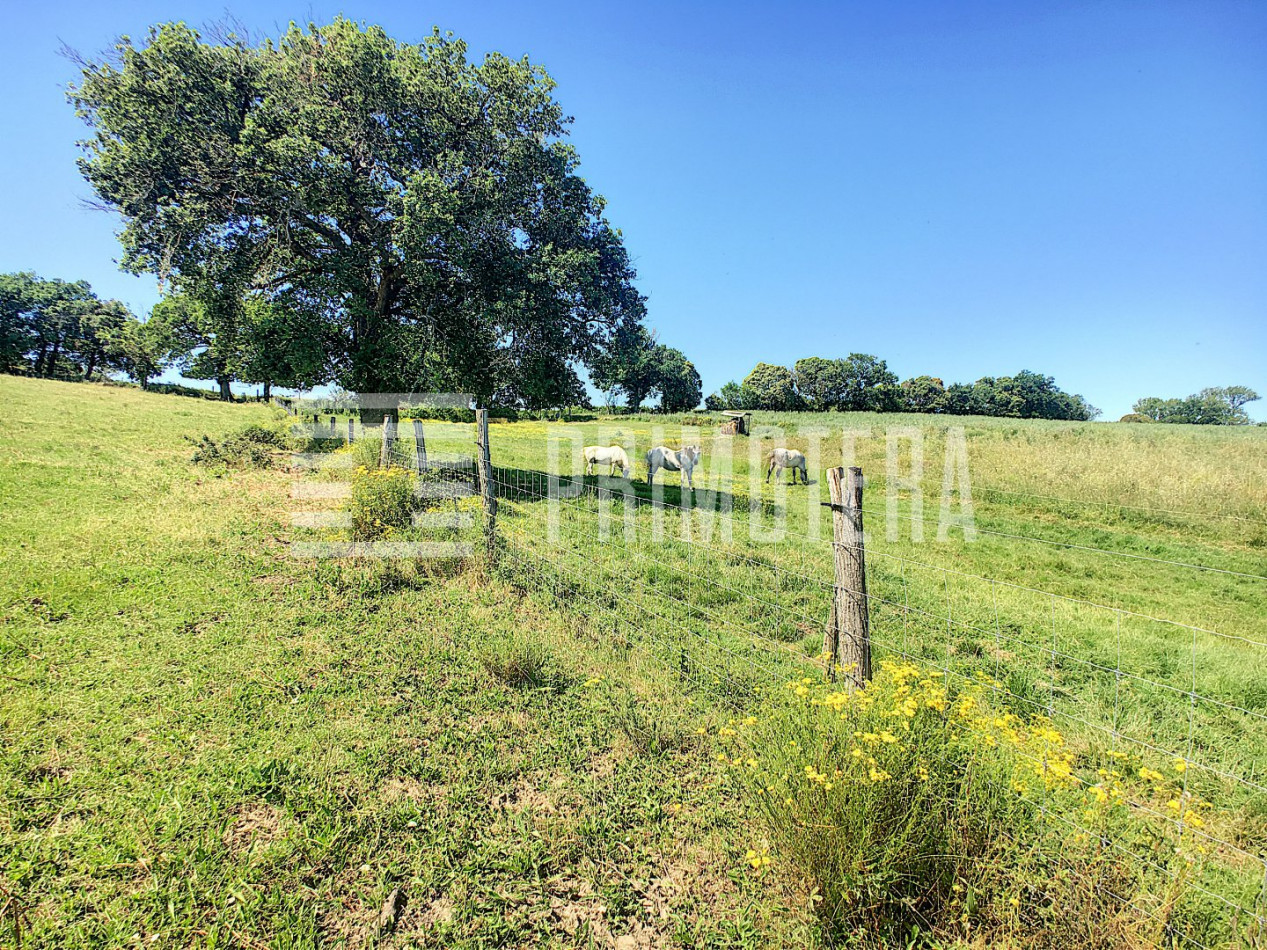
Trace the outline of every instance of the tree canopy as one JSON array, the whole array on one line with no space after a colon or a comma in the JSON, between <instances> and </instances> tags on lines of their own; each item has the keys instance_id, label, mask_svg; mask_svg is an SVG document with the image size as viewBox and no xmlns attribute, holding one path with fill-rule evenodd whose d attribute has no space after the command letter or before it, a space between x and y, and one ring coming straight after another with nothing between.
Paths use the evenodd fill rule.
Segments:
<instances>
[{"instance_id":1,"label":"tree canopy","mask_svg":"<svg viewBox=\"0 0 1267 950\"><path fill-rule=\"evenodd\" d=\"M1184 399L1147 397L1135 402L1133 413L1155 422L1172 423L1229 425L1249 425L1250 419L1243 406L1260 398L1256 392L1246 386L1208 387Z\"/></svg>"},{"instance_id":2,"label":"tree canopy","mask_svg":"<svg viewBox=\"0 0 1267 950\"><path fill-rule=\"evenodd\" d=\"M120 348L125 337L134 331L138 321L119 300L101 300L84 281L69 282L56 279L43 279L30 272L0 274L0 371L48 377L89 379L107 370L120 369Z\"/></svg>"},{"instance_id":3,"label":"tree canopy","mask_svg":"<svg viewBox=\"0 0 1267 950\"><path fill-rule=\"evenodd\" d=\"M628 407L637 410L653 393L660 396L661 408L667 411L686 411L698 407L702 396L702 382L694 366L680 350L656 343L654 335L640 324L619 328L591 361L591 379L598 388L611 394L623 396Z\"/></svg>"},{"instance_id":4,"label":"tree canopy","mask_svg":"<svg viewBox=\"0 0 1267 950\"><path fill-rule=\"evenodd\" d=\"M955 384L947 388L939 377L921 376L899 383L884 360L868 354L854 353L843 359L806 358L797 361L793 370L760 362L741 384L729 382L705 401L709 409L778 410L808 408L820 411L899 411L968 414L1088 421L1100 413L1080 396L1062 392L1051 377L1024 370L1011 377L985 377L972 384Z\"/></svg>"},{"instance_id":5,"label":"tree canopy","mask_svg":"<svg viewBox=\"0 0 1267 950\"><path fill-rule=\"evenodd\" d=\"M240 356L239 332L254 324L244 301L285 302L327 328L329 376L360 393L458 387L486 400L498 393L543 393L551 380L574 378L573 362L589 360L615 331L639 323L645 310L620 233L604 218L604 201L577 175L578 155L564 137L569 120L553 97L555 83L541 66L493 53L473 64L462 41L437 31L417 44L401 43L378 28L340 18L326 25L292 26L277 40L255 43L231 34L210 42L180 22L155 26L141 46L124 37L109 61L87 62L69 97L90 130L79 166L103 204L122 215L123 266L158 275L200 306L203 370L223 385L239 371L260 377L258 358ZM290 354L279 377L298 370Z\"/></svg>"}]
</instances>

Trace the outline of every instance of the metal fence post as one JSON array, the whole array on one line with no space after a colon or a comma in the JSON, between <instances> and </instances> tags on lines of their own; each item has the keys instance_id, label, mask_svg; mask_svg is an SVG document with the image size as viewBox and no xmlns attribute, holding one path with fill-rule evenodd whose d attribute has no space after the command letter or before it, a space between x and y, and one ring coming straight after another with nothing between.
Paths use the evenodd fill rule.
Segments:
<instances>
[{"instance_id":1,"label":"metal fence post","mask_svg":"<svg viewBox=\"0 0 1267 950\"><path fill-rule=\"evenodd\" d=\"M836 467L827 471L833 517L834 590L831 617L824 641L824 652L830 655L830 668L834 677L837 667L845 672L847 688L851 690L870 681L872 674L862 509L863 478L861 469Z\"/></svg>"}]
</instances>

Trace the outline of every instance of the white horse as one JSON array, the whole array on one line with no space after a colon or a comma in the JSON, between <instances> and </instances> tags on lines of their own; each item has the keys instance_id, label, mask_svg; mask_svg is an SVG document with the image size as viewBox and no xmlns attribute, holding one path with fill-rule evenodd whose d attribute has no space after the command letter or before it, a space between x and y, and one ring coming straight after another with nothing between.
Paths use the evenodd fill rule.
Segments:
<instances>
[{"instance_id":1,"label":"white horse","mask_svg":"<svg viewBox=\"0 0 1267 950\"><path fill-rule=\"evenodd\" d=\"M609 464L609 475L614 476L617 465L621 468L624 479L630 478L631 472L631 465L626 453L622 447L617 445L613 445L609 447L595 446L586 446L583 450L584 457L586 464L586 475L593 475L595 464Z\"/></svg>"},{"instance_id":2,"label":"white horse","mask_svg":"<svg viewBox=\"0 0 1267 950\"><path fill-rule=\"evenodd\" d=\"M701 454L700 446L686 446L676 452L664 446L659 446L647 452L646 457L648 468L648 485L652 484L656 471L662 468L669 471L681 471L686 486L693 489L692 480L692 471L699 461Z\"/></svg>"},{"instance_id":3,"label":"white horse","mask_svg":"<svg viewBox=\"0 0 1267 950\"><path fill-rule=\"evenodd\" d=\"M784 468L792 468L792 484L796 484L796 474L799 469L803 483L808 484L806 457L801 451L782 448L775 448L767 457L767 470L766 483L777 468L777 474L781 478Z\"/></svg>"}]
</instances>

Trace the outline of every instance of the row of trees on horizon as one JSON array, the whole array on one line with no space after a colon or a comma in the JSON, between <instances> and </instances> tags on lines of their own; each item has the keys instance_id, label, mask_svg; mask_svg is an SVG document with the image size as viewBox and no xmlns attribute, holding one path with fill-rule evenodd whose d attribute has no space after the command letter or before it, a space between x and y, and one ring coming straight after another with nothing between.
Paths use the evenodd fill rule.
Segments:
<instances>
[{"instance_id":1,"label":"row of trees on horizon","mask_svg":"<svg viewBox=\"0 0 1267 950\"><path fill-rule=\"evenodd\" d=\"M231 381L260 385L267 399L273 385L303 391L334 380L337 345L319 321L298 317L277 301L249 295L242 301L231 348L216 336L216 323L197 300L182 294L163 298L144 321L117 300L101 300L85 281L44 280L29 272L0 274L0 371L51 378L94 379L121 373L144 387L173 365L187 378L219 380L222 398L231 399ZM924 375L899 381L883 358L854 352L844 359L805 358L788 367L761 362L740 382L731 381L703 400L708 410L833 411L909 412L1088 421L1101 414L1080 395L1063 392L1052 377L1030 371L946 386L941 378ZM633 411L651 399L664 412L691 411L699 406L702 394L700 374L682 351L659 343L641 323L619 328L602 346L596 347L588 365L590 379L612 407L620 402ZM1211 387L1183 399L1145 397L1121 421L1233 425L1251 423L1244 406L1260 397L1248 386ZM523 391L503 386L492 406L529 409L590 405L586 389L574 367L569 380L536 381Z\"/></svg>"},{"instance_id":2,"label":"row of trees on horizon","mask_svg":"<svg viewBox=\"0 0 1267 950\"><path fill-rule=\"evenodd\" d=\"M1052 377L1025 370L1010 376L981 378L974 383L945 385L941 378L924 375L900 381L888 367L886 361L870 354L854 353L843 359L807 358L798 360L792 368L760 362L741 383L729 382L706 400L709 409L910 412L1088 421L1101 414L1080 395L1064 393Z\"/></svg>"}]
</instances>

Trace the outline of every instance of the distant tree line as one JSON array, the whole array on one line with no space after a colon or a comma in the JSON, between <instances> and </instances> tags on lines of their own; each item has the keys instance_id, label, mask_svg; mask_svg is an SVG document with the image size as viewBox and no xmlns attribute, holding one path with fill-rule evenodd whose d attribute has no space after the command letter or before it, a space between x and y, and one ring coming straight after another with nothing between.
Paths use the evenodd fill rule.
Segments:
<instances>
[{"instance_id":1,"label":"distant tree line","mask_svg":"<svg viewBox=\"0 0 1267 950\"><path fill-rule=\"evenodd\" d=\"M142 374L147 379L157 373L144 374L161 358L149 344L144 326L119 300L101 300L85 281L44 280L29 272L0 274L0 371L63 379L95 379L113 371Z\"/></svg>"},{"instance_id":2,"label":"distant tree line","mask_svg":"<svg viewBox=\"0 0 1267 950\"><path fill-rule=\"evenodd\" d=\"M706 399L708 409L912 412L1090 421L1100 412L1081 396L1063 392L1051 377L1025 370L1008 377L985 377L971 384L956 383L946 387L940 378L925 375L901 381L888 368L885 361L872 355L855 353L843 359L808 358L797 361L792 368L760 362L741 383L730 382Z\"/></svg>"},{"instance_id":3,"label":"distant tree line","mask_svg":"<svg viewBox=\"0 0 1267 950\"><path fill-rule=\"evenodd\" d=\"M1146 397L1136 402L1132 413L1122 417L1121 421L1227 425L1248 425L1251 421L1243 406L1260 398L1255 391L1246 386L1209 387L1184 399L1172 398Z\"/></svg>"}]
</instances>

